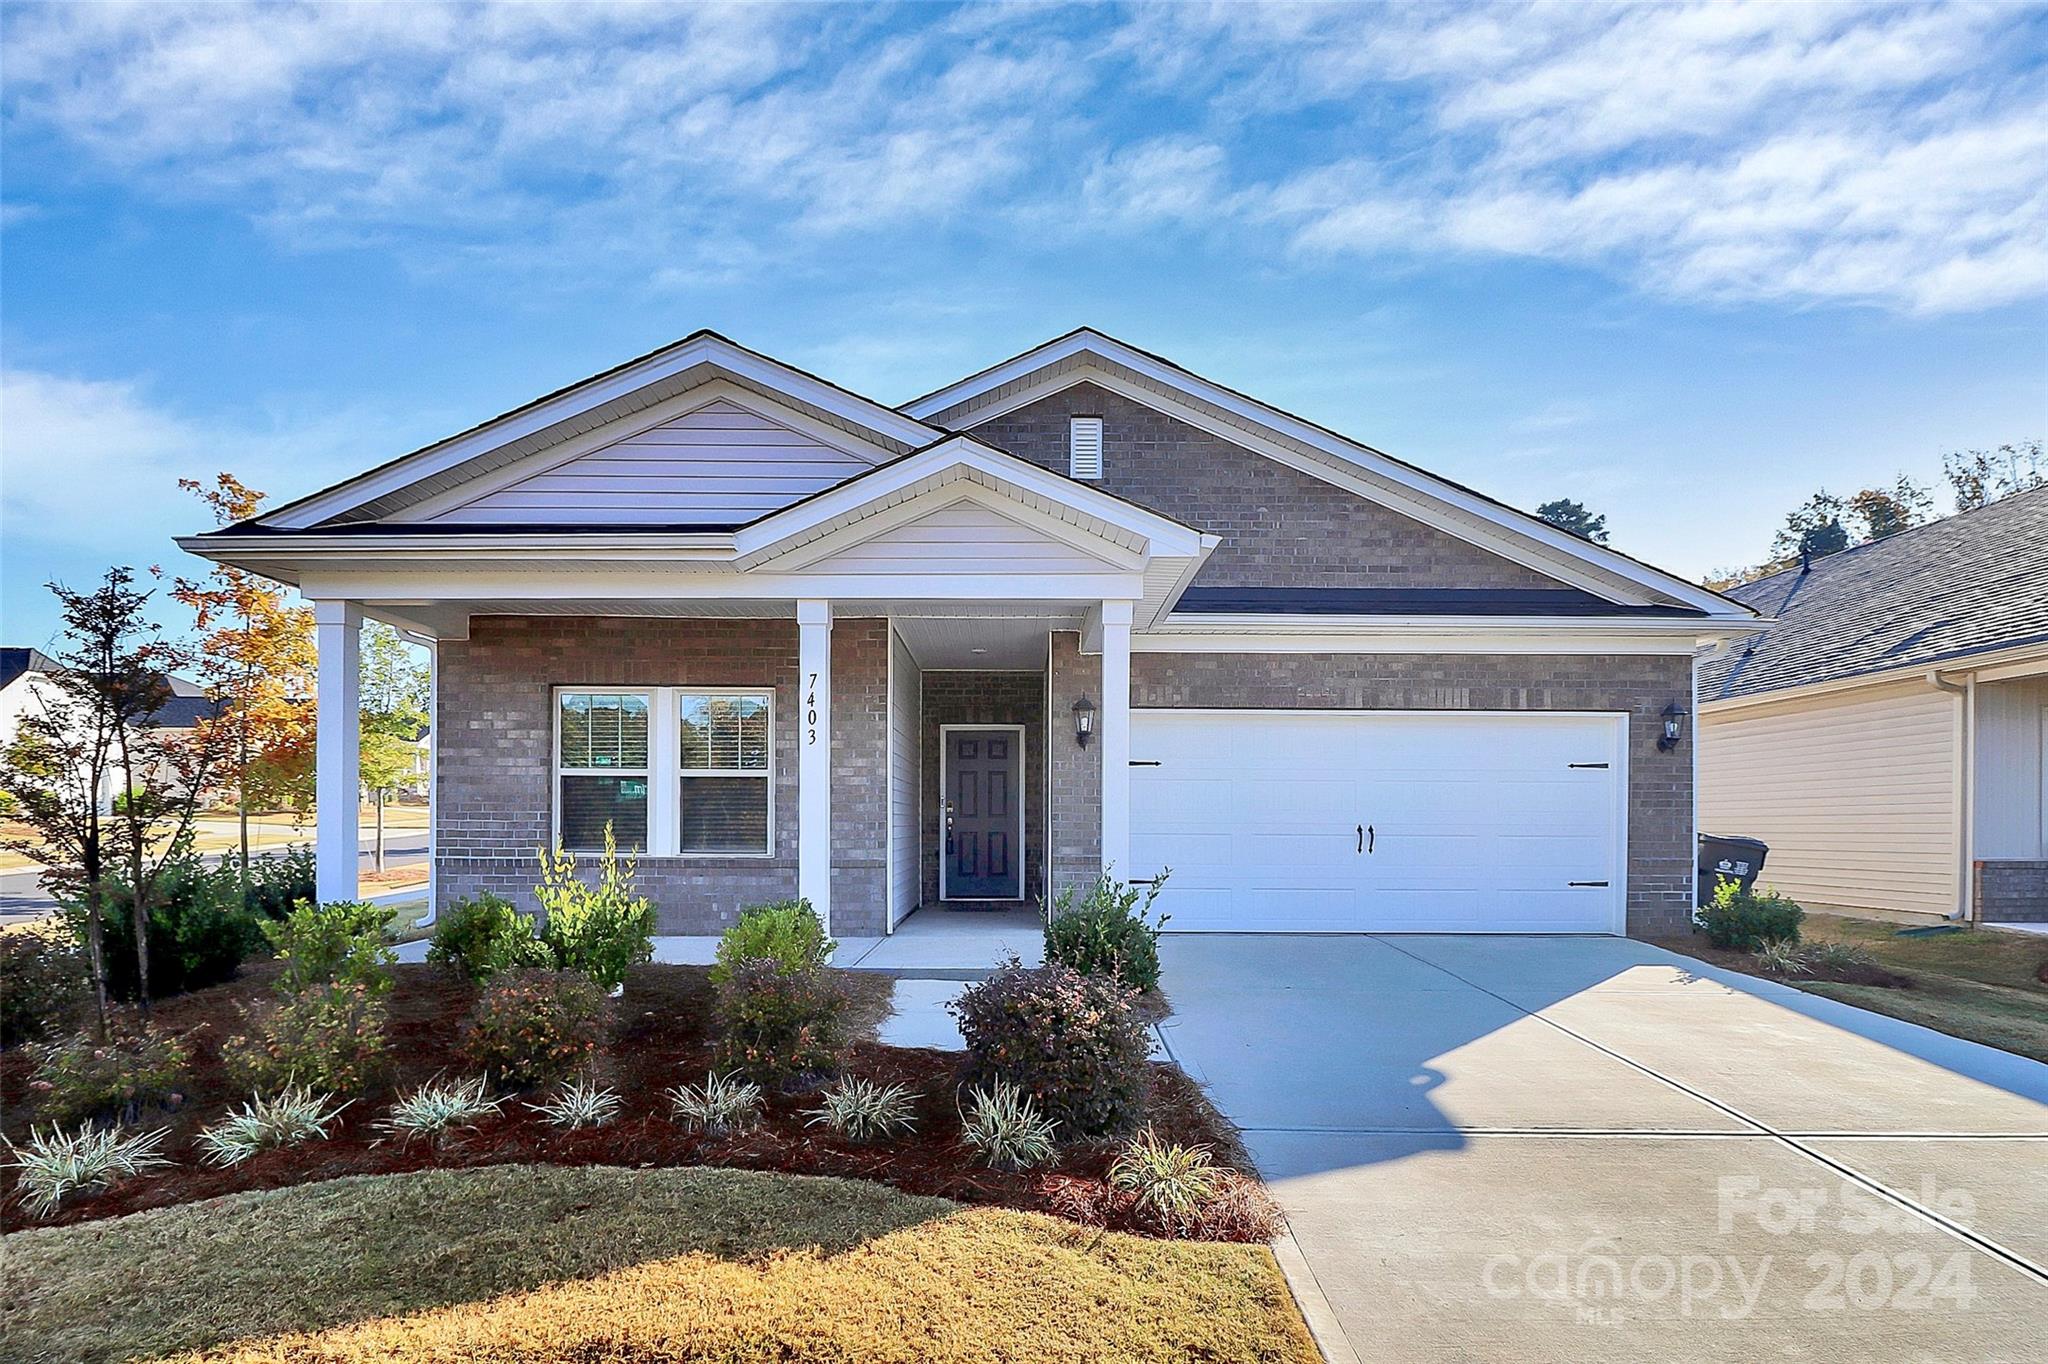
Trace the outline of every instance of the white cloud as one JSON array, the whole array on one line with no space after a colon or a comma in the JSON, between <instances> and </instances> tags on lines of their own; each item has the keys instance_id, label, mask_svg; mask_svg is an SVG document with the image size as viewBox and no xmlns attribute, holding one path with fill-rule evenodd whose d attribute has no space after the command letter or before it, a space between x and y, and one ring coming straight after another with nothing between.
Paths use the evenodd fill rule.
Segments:
<instances>
[{"instance_id":1,"label":"white cloud","mask_svg":"<svg viewBox=\"0 0 2048 1364\"><path fill-rule=\"evenodd\" d=\"M293 247L378 244L422 270L495 266L536 278L607 262L670 289L807 265L824 243L963 220L1021 240L1066 239L1077 224L1143 230L1170 223L1240 234L1259 260L1315 272L1344 257L1520 256L1586 265L1676 300L1860 301L1923 313L1996 306L2048 288L2048 151L2038 8L1998 5L1736 3L1494 6L1142 5L1125 11L596 4L104 5L13 7L2 17L9 136L48 135L156 195L234 204Z\"/></svg>"},{"instance_id":2,"label":"white cloud","mask_svg":"<svg viewBox=\"0 0 2048 1364\"><path fill-rule=\"evenodd\" d=\"M207 517L195 499L177 487L179 478L206 478L216 471L232 472L250 486L287 496L309 491L342 472L364 467L391 437L387 428L358 414L338 414L298 424L210 422L181 415L154 403L139 382L85 378L11 368L0 373L0 520L8 540L28 539L111 555L131 554L137 544L168 546L168 536L205 529Z\"/></svg>"}]
</instances>

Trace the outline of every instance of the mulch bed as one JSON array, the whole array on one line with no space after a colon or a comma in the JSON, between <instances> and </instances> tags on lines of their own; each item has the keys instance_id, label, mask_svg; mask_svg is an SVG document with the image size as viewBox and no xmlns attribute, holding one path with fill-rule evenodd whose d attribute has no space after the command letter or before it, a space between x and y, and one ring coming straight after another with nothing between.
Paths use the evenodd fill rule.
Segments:
<instances>
[{"instance_id":1,"label":"mulch bed","mask_svg":"<svg viewBox=\"0 0 2048 1364\"><path fill-rule=\"evenodd\" d=\"M149 1123L172 1129L164 1150L177 1165L128 1180L95 1197L77 1199L48 1219L26 1218L10 1170L0 1177L0 1229L87 1221L229 1194L347 1176L511 1163L645 1167L704 1165L875 1180L912 1193L1063 1215L1121 1230L1145 1231L1103 1181L1117 1144L1106 1142L1069 1147L1053 1170L1013 1173L987 1169L959 1142L959 1053L858 1043L847 1060L846 1072L919 1090L917 1133L872 1146L850 1143L804 1122L816 1093L771 1094L761 1127L714 1140L671 1123L663 1090L681 1081L700 1082L715 1063L706 1027L711 995L706 968L656 965L636 968L619 1003L618 1024L600 1076L625 1098L626 1116L602 1129L561 1133L515 1097L500 1114L442 1146L400 1142L374 1129L395 1093L436 1077L475 1073L458 1050L475 987L434 967L400 964L390 999L389 1074L349 1109L331 1139L263 1153L234 1168L203 1166L193 1142L200 1129L249 1096L230 1086L219 1062L220 1040L239 1028L239 1005L268 994L275 967L252 964L236 982L156 1003L157 1025L191 1035L195 1069L180 1108ZM1252 1174L1233 1129L1178 1067L1152 1065L1147 1119L1169 1140L1208 1143L1222 1163ZM28 1056L15 1047L0 1054L0 1134L19 1140L34 1120ZM883 1015L888 981L855 973L876 1022ZM1266 1239L1254 1229L1221 1225L1198 1232L1212 1239Z\"/></svg>"}]
</instances>

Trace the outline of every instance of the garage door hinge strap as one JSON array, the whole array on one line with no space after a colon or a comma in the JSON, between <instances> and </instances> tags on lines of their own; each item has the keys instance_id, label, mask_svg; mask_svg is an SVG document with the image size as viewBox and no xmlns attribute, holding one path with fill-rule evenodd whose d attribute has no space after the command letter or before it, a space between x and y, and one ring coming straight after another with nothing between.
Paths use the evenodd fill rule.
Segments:
<instances>
[{"instance_id":1,"label":"garage door hinge strap","mask_svg":"<svg viewBox=\"0 0 2048 1364\"><path fill-rule=\"evenodd\" d=\"M1158 767L1162 765L1161 761L1157 760L1130 760L1128 765L1132 767Z\"/></svg>"},{"instance_id":2,"label":"garage door hinge strap","mask_svg":"<svg viewBox=\"0 0 2048 1364\"><path fill-rule=\"evenodd\" d=\"M1605 880L1599 881L1574 881L1568 882L1568 887L1597 887L1602 888L1610 886L1610 882Z\"/></svg>"},{"instance_id":3,"label":"garage door hinge strap","mask_svg":"<svg viewBox=\"0 0 2048 1364\"><path fill-rule=\"evenodd\" d=\"M1569 769L1606 769L1610 767L1609 762L1576 762L1567 764Z\"/></svg>"}]
</instances>

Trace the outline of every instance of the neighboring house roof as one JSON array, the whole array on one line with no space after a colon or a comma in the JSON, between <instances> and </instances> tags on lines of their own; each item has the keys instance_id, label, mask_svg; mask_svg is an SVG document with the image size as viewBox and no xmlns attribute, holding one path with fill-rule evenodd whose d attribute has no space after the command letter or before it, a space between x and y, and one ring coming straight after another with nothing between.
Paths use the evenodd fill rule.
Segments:
<instances>
[{"instance_id":1,"label":"neighboring house roof","mask_svg":"<svg viewBox=\"0 0 2048 1364\"><path fill-rule=\"evenodd\" d=\"M25 673L36 672L48 673L54 670L54 663L39 650L31 647L0 647L0 688L9 685Z\"/></svg>"},{"instance_id":2,"label":"neighboring house roof","mask_svg":"<svg viewBox=\"0 0 2048 1364\"><path fill-rule=\"evenodd\" d=\"M1771 631L1702 666L1700 699L1723 700L1918 666L1949 664L1976 654L2048 640L2048 488L2041 488L1819 559L1733 589L1729 594L1779 621Z\"/></svg>"},{"instance_id":3,"label":"neighboring house roof","mask_svg":"<svg viewBox=\"0 0 2048 1364\"><path fill-rule=\"evenodd\" d=\"M148 726L176 729L191 728L198 720L213 714L213 704L200 684L174 675L169 680L173 695L167 703L148 719ZM25 674L34 673L49 675L58 672L57 664L38 649L26 647L0 647L0 688L10 684Z\"/></svg>"}]
</instances>

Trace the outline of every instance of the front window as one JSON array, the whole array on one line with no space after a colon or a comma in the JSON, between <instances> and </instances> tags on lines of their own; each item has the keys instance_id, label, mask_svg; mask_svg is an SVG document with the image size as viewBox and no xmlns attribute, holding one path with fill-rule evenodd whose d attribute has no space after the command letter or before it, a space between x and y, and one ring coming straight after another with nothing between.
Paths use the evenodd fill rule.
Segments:
<instances>
[{"instance_id":1,"label":"front window","mask_svg":"<svg viewBox=\"0 0 2048 1364\"><path fill-rule=\"evenodd\" d=\"M678 779L679 851L686 854L764 854L770 851L770 703L766 694L685 692L677 698L680 759Z\"/></svg>"},{"instance_id":2,"label":"front window","mask_svg":"<svg viewBox=\"0 0 2048 1364\"><path fill-rule=\"evenodd\" d=\"M556 693L556 828L559 845L576 852L601 849L605 824L610 822L619 848L657 856L766 856L772 854L772 694L766 691L681 688L606 689L565 687Z\"/></svg>"},{"instance_id":3,"label":"front window","mask_svg":"<svg viewBox=\"0 0 2048 1364\"><path fill-rule=\"evenodd\" d=\"M560 695L558 753L558 836L561 846L576 851L602 848L604 825L609 821L620 849L648 849L650 701L647 693L564 692Z\"/></svg>"}]
</instances>

